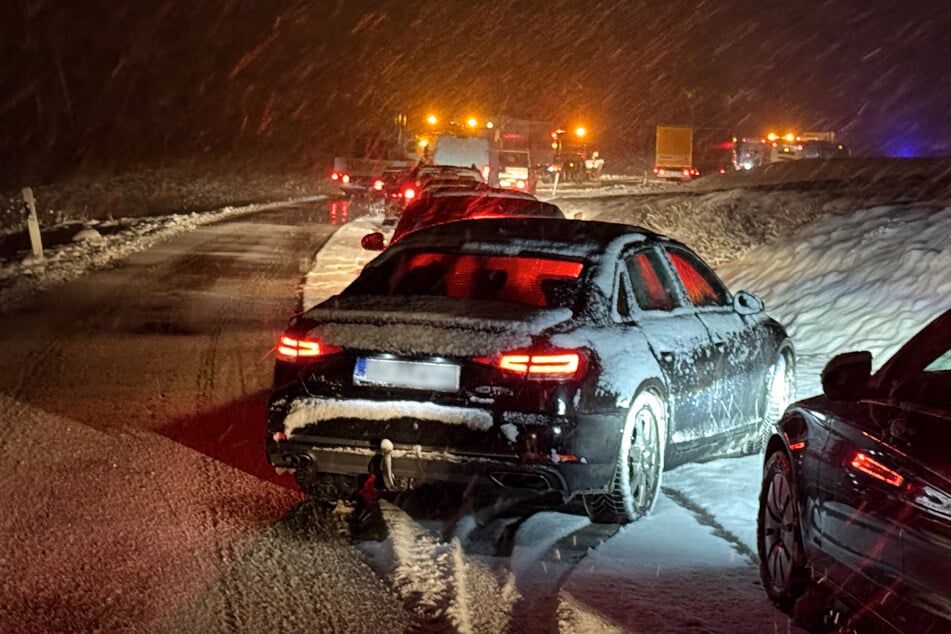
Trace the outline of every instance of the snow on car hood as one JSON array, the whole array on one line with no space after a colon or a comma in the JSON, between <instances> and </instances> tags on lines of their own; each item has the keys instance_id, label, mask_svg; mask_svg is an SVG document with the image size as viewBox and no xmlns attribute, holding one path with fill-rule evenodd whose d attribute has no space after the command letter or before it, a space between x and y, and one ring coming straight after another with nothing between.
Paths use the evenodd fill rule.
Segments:
<instances>
[{"instance_id":1,"label":"snow on car hood","mask_svg":"<svg viewBox=\"0 0 951 634\"><path fill-rule=\"evenodd\" d=\"M375 350L401 354L434 354L450 356L474 356L528 345L532 343L532 336L572 318L574 313L568 308L547 309L509 303L451 299L442 297L362 296L336 296L308 311L303 316L317 323L309 331L327 344L363 350Z\"/></svg>"}]
</instances>

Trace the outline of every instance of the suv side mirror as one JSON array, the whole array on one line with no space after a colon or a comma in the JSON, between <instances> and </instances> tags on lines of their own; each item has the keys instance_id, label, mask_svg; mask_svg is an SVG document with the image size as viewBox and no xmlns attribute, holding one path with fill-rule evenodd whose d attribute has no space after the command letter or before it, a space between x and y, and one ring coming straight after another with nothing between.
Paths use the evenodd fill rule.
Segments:
<instances>
[{"instance_id":1,"label":"suv side mirror","mask_svg":"<svg viewBox=\"0 0 951 634\"><path fill-rule=\"evenodd\" d=\"M870 352L863 351L859 352L851 352L837 355L828 362L822 372L821 379L824 394L833 401L843 401L858 400L867 394L871 375L872 356Z\"/></svg>"},{"instance_id":2,"label":"suv side mirror","mask_svg":"<svg viewBox=\"0 0 951 634\"><path fill-rule=\"evenodd\" d=\"M382 251L384 248L384 238L382 232L374 232L366 235L361 240L361 245L363 249L373 251Z\"/></svg>"},{"instance_id":3,"label":"suv side mirror","mask_svg":"<svg viewBox=\"0 0 951 634\"><path fill-rule=\"evenodd\" d=\"M764 310L764 304L762 300L755 295L745 290L741 290L733 297L733 306L735 311L741 315L750 315L758 313Z\"/></svg>"}]
</instances>

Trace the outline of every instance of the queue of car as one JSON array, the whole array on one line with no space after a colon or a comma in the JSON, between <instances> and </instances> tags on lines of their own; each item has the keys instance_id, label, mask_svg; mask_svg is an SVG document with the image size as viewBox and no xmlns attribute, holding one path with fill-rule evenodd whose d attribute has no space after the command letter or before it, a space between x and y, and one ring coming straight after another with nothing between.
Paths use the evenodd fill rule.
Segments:
<instances>
[{"instance_id":1,"label":"queue of car","mask_svg":"<svg viewBox=\"0 0 951 634\"><path fill-rule=\"evenodd\" d=\"M328 503L347 496L371 477L383 490L397 491L432 482L456 482L535 492L561 503L577 500L594 522L627 523L652 512L666 469L687 462L759 451L765 457L756 531L760 574L768 598L812 630L919 632L951 632L951 459L951 310L929 325L873 375L868 352L834 357L822 373L823 394L794 403L795 349L783 325L768 316L761 301L747 291L731 292L689 246L637 226L566 219L560 209L527 193L486 186L477 169L426 167L395 177L402 213L388 246L381 232L364 236L363 248L381 252L342 293L294 317L278 344L274 388L267 414L267 459L274 467L292 470L302 490Z\"/></svg>"}]
</instances>

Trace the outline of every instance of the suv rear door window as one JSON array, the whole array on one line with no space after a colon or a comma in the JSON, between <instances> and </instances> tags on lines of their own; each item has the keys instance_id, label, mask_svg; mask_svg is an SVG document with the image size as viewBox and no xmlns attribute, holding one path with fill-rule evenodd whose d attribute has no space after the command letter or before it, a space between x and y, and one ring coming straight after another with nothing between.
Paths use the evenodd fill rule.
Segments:
<instances>
[{"instance_id":1,"label":"suv rear door window","mask_svg":"<svg viewBox=\"0 0 951 634\"><path fill-rule=\"evenodd\" d=\"M669 255L693 305L698 307L707 306L720 306L727 305L730 301L729 292L713 271L706 266L696 257L684 251L676 251L670 250Z\"/></svg>"}]
</instances>

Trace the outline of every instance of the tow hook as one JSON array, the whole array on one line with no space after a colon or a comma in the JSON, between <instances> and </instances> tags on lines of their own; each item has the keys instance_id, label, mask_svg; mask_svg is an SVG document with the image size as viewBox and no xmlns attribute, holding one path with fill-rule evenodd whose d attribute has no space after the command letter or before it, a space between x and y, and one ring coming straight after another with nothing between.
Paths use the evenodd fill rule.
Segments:
<instances>
[{"instance_id":1,"label":"tow hook","mask_svg":"<svg viewBox=\"0 0 951 634\"><path fill-rule=\"evenodd\" d=\"M388 439L384 438L380 444L380 449L382 456L381 465L381 469L384 486L389 490L396 490L396 485L392 469L392 452L394 448L393 443Z\"/></svg>"}]
</instances>

